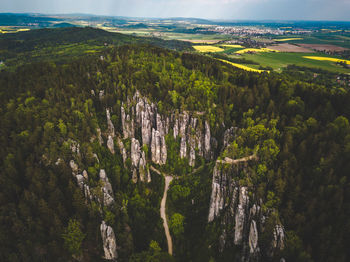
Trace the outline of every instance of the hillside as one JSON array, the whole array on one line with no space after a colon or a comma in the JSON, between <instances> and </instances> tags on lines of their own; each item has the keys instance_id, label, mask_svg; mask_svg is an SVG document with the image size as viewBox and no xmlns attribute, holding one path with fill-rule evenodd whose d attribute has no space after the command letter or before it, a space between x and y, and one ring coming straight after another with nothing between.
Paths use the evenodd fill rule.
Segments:
<instances>
[{"instance_id":1,"label":"hillside","mask_svg":"<svg viewBox=\"0 0 350 262\"><path fill-rule=\"evenodd\" d=\"M16 33L0 35L0 60L10 67L17 66L26 63L31 63L35 61L53 60L58 62L61 61L68 61L71 57L84 56L90 53L99 52L117 46L136 43L141 44L149 44L165 48L176 50L192 50L191 44L185 42L173 40L168 41L156 38L149 38L129 36L122 34L109 32L99 29L87 27L63 27L54 29L50 28L40 29Z\"/></svg>"},{"instance_id":2,"label":"hillside","mask_svg":"<svg viewBox=\"0 0 350 262\"><path fill-rule=\"evenodd\" d=\"M186 43L125 36L88 28L61 28L40 30L2 36L0 42L2 58L6 66L0 73L0 236L0 261L284 261L348 261L350 185L348 175L350 155L350 94L348 89L305 82L303 76L246 72L212 58L171 49L188 50ZM168 254L169 238L165 233L160 211L163 192L167 192L165 212L172 242L172 255ZM69 53L56 51L74 44L91 48ZM47 54L33 61L34 53ZM167 191L164 176L170 184ZM86 50L97 50L86 55Z\"/></svg>"}]
</instances>

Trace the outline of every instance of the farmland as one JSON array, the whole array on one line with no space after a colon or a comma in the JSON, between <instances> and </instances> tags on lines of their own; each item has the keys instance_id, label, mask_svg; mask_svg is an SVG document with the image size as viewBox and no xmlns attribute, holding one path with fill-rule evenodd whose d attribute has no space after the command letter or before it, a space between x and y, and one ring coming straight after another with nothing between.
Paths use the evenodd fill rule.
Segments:
<instances>
[{"instance_id":1,"label":"farmland","mask_svg":"<svg viewBox=\"0 0 350 262\"><path fill-rule=\"evenodd\" d=\"M265 48L245 48L247 49L243 49L235 52L238 54L251 53L267 52L279 52L276 50Z\"/></svg>"},{"instance_id":2,"label":"farmland","mask_svg":"<svg viewBox=\"0 0 350 262\"><path fill-rule=\"evenodd\" d=\"M220 59L219 60L225 63L227 63L235 67L242 69L246 71L256 72L260 73L265 72L265 70L261 70L250 67L240 64L231 62L226 60Z\"/></svg>"},{"instance_id":3,"label":"farmland","mask_svg":"<svg viewBox=\"0 0 350 262\"><path fill-rule=\"evenodd\" d=\"M220 52L225 50L221 48L216 46L208 45L195 45L193 46L197 51L202 52Z\"/></svg>"},{"instance_id":4,"label":"farmland","mask_svg":"<svg viewBox=\"0 0 350 262\"><path fill-rule=\"evenodd\" d=\"M321 61L329 61L337 63L341 63L350 64L350 61L348 60L339 59L335 58L327 57L309 56L304 56L304 58L305 58Z\"/></svg>"},{"instance_id":5,"label":"farmland","mask_svg":"<svg viewBox=\"0 0 350 262\"><path fill-rule=\"evenodd\" d=\"M274 41L281 42L290 41L299 40L303 40L303 38L285 38L281 39L274 39Z\"/></svg>"},{"instance_id":6,"label":"farmland","mask_svg":"<svg viewBox=\"0 0 350 262\"><path fill-rule=\"evenodd\" d=\"M285 53L281 52L277 53L270 53L264 52L266 53L247 54L241 55L246 59L256 62L265 67L270 67L277 72L281 72L283 68L287 67L289 65L294 65L312 68L318 68L329 71L333 72L346 73L350 73L350 69L347 69L339 65L336 65L334 62L325 60L323 61L312 59L303 58L305 56L312 57L310 53Z\"/></svg>"}]
</instances>

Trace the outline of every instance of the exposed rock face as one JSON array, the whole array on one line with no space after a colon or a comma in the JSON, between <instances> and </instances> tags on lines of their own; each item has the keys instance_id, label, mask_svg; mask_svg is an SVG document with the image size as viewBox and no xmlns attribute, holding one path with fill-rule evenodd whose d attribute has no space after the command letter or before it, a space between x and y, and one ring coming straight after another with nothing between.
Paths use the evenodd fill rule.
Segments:
<instances>
[{"instance_id":1,"label":"exposed rock face","mask_svg":"<svg viewBox=\"0 0 350 262\"><path fill-rule=\"evenodd\" d=\"M111 185L104 169L101 169L99 174L100 180L101 180L103 185L102 189L103 195L103 202L105 206L109 206L114 203L113 192L112 187Z\"/></svg>"},{"instance_id":2,"label":"exposed rock face","mask_svg":"<svg viewBox=\"0 0 350 262\"><path fill-rule=\"evenodd\" d=\"M133 116L132 118L134 109L135 108L131 107L131 114L127 114L125 111L124 107L124 103L122 103L121 110L122 123L124 139L129 138L133 138L134 136L134 119Z\"/></svg>"},{"instance_id":3,"label":"exposed rock face","mask_svg":"<svg viewBox=\"0 0 350 262\"><path fill-rule=\"evenodd\" d=\"M71 160L70 163L69 163L72 170L72 175L76 178L77 184L84 194L86 200L90 201L94 198L93 197L91 194L89 186L87 183L88 183L88 175L86 170L84 170L82 175L80 174L78 174L79 168L77 164L76 164L74 160Z\"/></svg>"},{"instance_id":4,"label":"exposed rock face","mask_svg":"<svg viewBox=\"0 0 350 262\"><path fill-rule=\"evenodd\" d=\"M113 123L112 123L109 109L106 109L107 124L108 126L108 133L113 139L115 135L115 131Z\"/></svg>"},{"instance_id":5,"label":"exposed rock face","mask_svg":"<svg viewBox=\"0 0 350 262\"><path fill-rule=\"evenodd\" d=\"M236 127L232 127L228 129L224 132L223 147L223 149L227 147L230 143L231 142L232 142L235 136L237 129Z\"/></svg>"},{"instance_id":6,"label":"exposed rock face","mask_svg":"<svg viewBox=\"0 0 350 262\"><path fill-rule=\"evenodd\" d=\"M131 143L131 157L132 165L135 167L137 167L139 163L140 157L140 144L138 140L134 138L132 138Z\"/></svg>"},{"instance_id":7,"label":"exposed rock face","mask_svg":"<svg viewBox=\"0 0 350 262\"><path fill-rule=\"evenodd\" d=\"M212 187L212 192L210 202L209 214L208 218L208 222L212 222L213 221L215 217L219 216L219 212L223 209L224 205L224 196L226 189L227 188L220 185L226 185L226 176L225 174L221 175L216 165L213 172Z\"/></svg>"},{"instance_id":8,"label":"exposed rock face","mask_svg":"<svg viewBox=\"0 0 350 262\"><path fill-rule=\"evenodd\" d=\"M73 175L76 175L78 171L78 166L73 159L72 161L71 159L70 163L69 163L72 170Z\"/></svg>"},{"instance_id":9,"label":"exposed rock face","mask_svg":"<svg viewBox=\"0 0 350 262\"><path fill-rule=\"evenodd\" d=\"M241 250L240 256L240 261L259 261L262 254L273 257L275 251L284 249L284 229L280 224L276 224L272 234L272 242L270 247L263 250L259 247L259 235L265 231L265 222L272 210L263 211L260 207L263 201L255 199L253 190L239 184L239 176L240 172L249 173L249 162L255 159L251 157L245 157L243 161L235 160L230 162L230 164L223 164L218 160L213 172L212 190L208 218L208 222L214 222L219 223L221 230L221 234L218 240L220 252L228 248L237 247Z\"/></svg>"},{"instance_id":10,"label":"exposed rock face","mask_svg":"<svg viewBox=\"0 0 350 262\"><path fill-rule=\"evenodd\" d=\"M152 161L157 164L164 165L166 162L167 154L167 150L166 146L165 139L164 135L162 136L160 131L153 129L152 130L152 140L151 145Z\"/></svg>"},{"instance_id":11,"label":"exposed rock face","mask_svg":"<svg viewBox=\"0 0 350 262\"><path fill-rule=\"evenodd\" d=\"M115 235L112 227L108 226L105 222L106 221L102 221L100 228L103 245L104 252L105 256L105 259L110 260L116 260L118 256L117 253L117 248Z\"/></svg>"},{"instance_id":12,"label":"exposed rock face","mask_svg":"<svg viewBox=\"0 0 350 262\"><path fill-rule=\"evenodd\" d=\"M111 153L113 154L115 153L114 148L114 143L113 138L110 134L108 137L107 144L107 146Z\"/></svg>"},{"instance_id":13,"label":"exposed rock face","mask_svg":"<svg viewBox=\"0 0 350 262\"><path fill-rule=\"evenodd\" d=\"M150 182L150 175L149 170L146 166L146 161L145 152L141 150L140 144L138 140L134 138L132 138L131 143L131 155L132 169L133 175L132 180L136 183L138 179L138 175L136 174L139 174L140 181L145 182L143 181Z\"/></svg>"},{"instance_id":14,"label":"exposed rock face","mask_svg":"<svg viewBox=\"0 0 350 262\"><path fill-rule=\"evenodd\" d=\"M246 215L249 202L249 200L247 194L247 188L245 187L240 187L239 192L239 201L238 205L236 209L235 220L235 226L234 245L238 245L242 244L243 238L243 232L246 220Z\"/></svg>"},{"instance_id":15,"label":"exposed rock face","mask_svg":"<svg viewBox=\"0 0 350 262\"><path fill-rule=\"evenodd\" d=\"M204 146L206 158L208 158L208 160L211 156L211 138L210 127L207 121L205 123L205 131Z\"/></svg>"},{"instance_id":16,"label":"exposed rock face","mask_svg":"<svg viewBox=\"0 0 350 262\"><path fill-rule=\"evenodd\" d=\"M258 253L259 252L258 241L258 233L256 224L255 220L252 220L250 225L249 238L249 252L252 254Z\"/></svg>"},{"instance_id":17,"label":"exposed rock face","mask_svg":"<svg viewBox=\"0 0 350 262\"><path fill-rule=\"evenodd\" d=\"M273 237L270 250L269 255L271 258L274 254L274 250L282 250L284 247L284 243L285 235L283 226L279 224L276 224L273 233Z\"/></svg>"},{"instance_id":18,"label":"exposed rock face","mask_svg":"<svg viewBox=\"0 0 350 262\"><path fill-rule=\"evenodd\" d=\"M117 137L117 142L121 153L123 160L124 165L125 163L125 162L127 159L127 152L122 141L119 137Z\"/></svg>"},{"instance_id":19,"label":"exposed rock face","mask_svg":"<svg viewBox=\"0 0 350 262\"><path fill-rule=\"evenodd\" d=\"M103 144L103 141L101 133L101 129L99 128L97 128L96 131L97 131L97 135L100 146L101 145ZM114 130L114 127L113 128Z\"/></svg>"},{"instance_id":20,"label":"exposed rock face","mask_svg":"<svg viewBox=\"0 0 350 262\"><path fill-rule=\"evenodd\" d=\"M105 255L105 259L112 260L116 260L118 255L117 254L117 248L115 235L112 227L108 226L103 220L100 227L103 244L104 253ZM89 187L88 182L88 174L85 169L82 174L78 174L79 168L75 161L71 160L69 164L72 170L72 174L76 179L78 185L84 194L85 198L87 202L92 201L96 201L101 208L101 202L97 196L92 194ZM105 206L109 206L114 203L113 192L112 187L106 174L105 170L101 169L99 175L100 179L102 183L103 202Z\"/></svg>"},{"instance_id":21,"label":"exposed rock face","mask_svg":"<svg viewBox=\"0 0 350 262\"><path fill-rule=\"evenodd\" d=\"M189 112L177 113L173 112L166 116L159 114L156 104L150 102L145 98L141 96L139 92L136 92L133 98L122 104L121 109L121 118L123 134L124 139L128 138L142 140L142 145L147 145L150 150L150 158L152 162L161 165L166 164L167 158L167 148L165 138L171 128L173 131L173 135L175 139L179 136L181 137L180 148L179 154L181 158L188 158L190 166L195 166L196 156L203 156L207 159L212 158L212 140L210 131L210 127L207 121L199 120L198 118L190 116ZM135 134L140 134L142 137L135 137ZM134 176L136 172L132 171Z\"/></svg>"}]
</instances>

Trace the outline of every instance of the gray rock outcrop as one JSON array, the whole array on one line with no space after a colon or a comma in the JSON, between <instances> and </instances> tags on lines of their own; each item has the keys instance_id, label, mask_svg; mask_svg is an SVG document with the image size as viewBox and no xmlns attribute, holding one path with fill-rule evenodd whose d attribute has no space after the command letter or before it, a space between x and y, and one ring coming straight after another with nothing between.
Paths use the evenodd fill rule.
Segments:
<instances>
[{"instance_id":1,"label":"gray rock outcrop","mask_svg":"<svg viewBox=\"0 0 350 262\"><path fill-rule=\"evenodd\" d=\"M112 136L110 135L108 135L107 146L111 153L113 154L115 153L114 146L114 141Z\"/></svg>"},{"instance_id":2,"label":"gray rock outcrop","mask_svg":"<svg viewBox=\"0 0 350 262\"><path fill-rule=\"evenodd\" d=\"M185 111L181 113L176 112L172 112L167 116L160 114L156 104L150 102L137 91L132 98L128 98L126 102L121 105L121 121L124 139L131 138L142 140L142 145L147 145L150 150L150 159L154 164L165 165L167 160L167 147L165 138L171 128L172 129L174 138L181 137L180 141L180 150L179 154L181 158L188 158L190 166L195 166L197 155L202 156L209 160L213 157L212 146L212 140L210 131L210 127L207 121L200 120L196 117L190 115L190 113ZM132 169L133 176L135 177L135 173ZM134 135L141 134L137 137ZM145 159L147 162L147 155Z\"/></svg>"},{"instance_id":3,"label":"gray rock outcrop","mask_svg":"<svg viewBox=\"0 0 350 262\"><path fill-rule=\"evenodd\" d=\"M282 250L284 247L284 230L282 225L277 223L274 228L273 232L270 232L272 240L271 246L263 249L259 246L259 236L265 232L265 222L273 210L264 210L261 208L262 200L254 197L254 191L246 186L241 186L239 181L240 179L239 174L244 173L249 175L249 162L258 158L251 156L240 159L227 161L218 160L213 171L212 190L209 209L208 222L215 222L220 228L221 232L218 240L219 251L221 252L227 248L238 247L240 251L240 257L243 262L259 261L263 254L273 257L276 250Z\"/></svg>"},{"instance_id":4,"label":"gray rock outcrop","mask_svg":"<svg viewBox=\"0 0 350 262\"><path fill-rule=\"evenodd\" d=\"M108 260L116 260L118 256L117 251L116 239L113 228L109 226L103 220L100 226L101 238L102 238L104 253L104 258Z\"/></svg>"},{"instance_id":5,"label":"gray rock outcrop","mask_svg":"<svg viewBox=\"0 0 350 262\"><path fill-rule=\"evenodd\" d=\"M104 169L101 169L99 174L100 180L102 183L102 188L101 188L103 195L103 202L105 206L109 206L114 203L113 192L112 187L111 185Z\"/></svg>"},{"instance_id":6,"label":"gray rock outcrop","mask_svg":"<svg viewBox=\"0 0 350 262\"><path fill-rule=\"evenodd\" d=\"M108 109L106 109L107 124L108 128L108 133L113 139L115 135L115 131L114 126L111 120L110 110Z\"/></svg>"},{"instance_id":7,"label":"gray rock outcrop","mask_svg":"<svg viewBox=\"0 0 350 262\"><path fill-rule=\"evenodd\" d=\"M146 159L145 152L141 150L140 144L138 140L134 138L132 138L131 143L131 159L133 176L132 177L133 182L137 182L139 176L140 181L143 182L150 182L151 178L150 177L150 173L148 167L145 165L147 164Z\"/></svg>"}]
</instances>

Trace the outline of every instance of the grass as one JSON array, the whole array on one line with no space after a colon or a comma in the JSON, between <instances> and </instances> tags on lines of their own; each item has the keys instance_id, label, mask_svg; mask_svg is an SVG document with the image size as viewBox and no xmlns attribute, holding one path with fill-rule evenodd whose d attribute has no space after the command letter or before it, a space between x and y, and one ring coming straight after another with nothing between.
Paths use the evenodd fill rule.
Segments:
<instances>
[{"instance_id":1,"label":"grass","mask_svg":"<svg viewBox=\"0 0 350 262\"><path fill-rule=\"evenodd\" d=\"M226 60L221 59L217 59L223 62L227 63L235 67L245 70L245 71L256 72L260 73L265 72L265 70L261 70L249 67L244 65L231 62ZM269 72L268 70L267 72Z\"/></svg>"},{"instance_id":2,"label":"grass","mask_svg":"<svg viewBox=\"0 0 350 262\"><path fill-rule=\"evenodd\" d=\"M307 67L312 68L318 68L329 71L333 72L344 73L350 73L350 69L347 69L339 65L334 64L334 62L325 60L317 60L304 58L304 56L312 57L309 53L287 53L283 52L275 53L263 52L265 53L246 54L248 53L242 54L243 58L259 63L261 66L273 68L274 71L281 72L283 68L289 65L294 65ZM320 57L319 53L318 56L313 56L316 57Z\"/></svg>"},{"instance_id":3,"label":"grass","mask_svg":"<svg viewBox=\"0 0 350 262\"><path fill-rule=\"evenodd\" d=\"M242 54L250 52L278 52L278 51L266 48L258 48L260 49L254 48L245 48L247 49L243 49L235 52L238 54Z\"/></svg>"},{"instance_id":4,"label":"grass","mask_svg":"<svg viewBox=\"0 0 350 262\"><path fill-rule=\"evenodd\" d=\"M200 52L220 52L225 50L223 49L222 48L210 45L194 45L193 48L196 48L194 49Z\"/></svg>"},{"instance_id":5,"label":"grass","mask_svg":"<svg viewBox=\"0 0 350 262\"><path fill-rule=\"evenodd\" d=\"M336 58L326 57L310 56L303 56L304 58L316 60L321 61L325 61L338 62L342 62L348 64L350 64L350 61L349 60L345 60Z\"/></svg>"}]
</instances>

